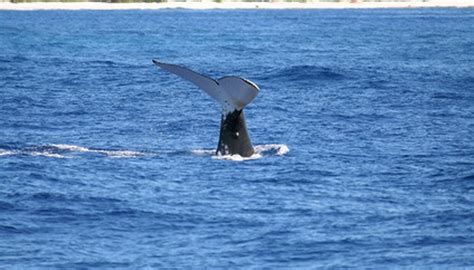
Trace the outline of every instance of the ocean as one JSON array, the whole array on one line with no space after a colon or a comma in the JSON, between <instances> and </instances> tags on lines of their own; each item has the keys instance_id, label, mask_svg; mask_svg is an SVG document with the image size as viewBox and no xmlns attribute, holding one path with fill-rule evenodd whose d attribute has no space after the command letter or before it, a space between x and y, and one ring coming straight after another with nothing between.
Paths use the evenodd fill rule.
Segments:
<instances>
[{"instance_id":1,"label":"ocean","mask_svg":"<svg viewBox=\"0 0 474 270\"><path fill-rule=\"evenodd\" d=\"M474 268L474 9L273 10L168 10L90 11L0 11L0 269L174 269L209 269L430 268ZM262 91L245 110L250 137L258 153L249 158L215 156L222 108L197 87L154 66L151 59L182 65L217 79L227 75L242 76L256 83Z\"/></svg>"}]
</instances>

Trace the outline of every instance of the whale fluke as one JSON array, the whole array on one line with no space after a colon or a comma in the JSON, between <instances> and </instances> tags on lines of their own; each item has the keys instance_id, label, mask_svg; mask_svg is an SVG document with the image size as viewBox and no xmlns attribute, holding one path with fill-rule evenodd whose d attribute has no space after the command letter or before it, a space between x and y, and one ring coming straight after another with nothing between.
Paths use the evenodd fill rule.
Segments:
<instances>
[{"instance_id":1,"label":"whale fluke","mask_svg":"<svg viewBox=\"0 0 474 270\"><path fill-rule=\"evenodd\" d=\"M201 89L218 102L223 107L219 140L216 152L219 155L231 155L238 154L245 158L251 156L254 152L247 129L243 110L245 106L252 102L259 92L258 86L254 83L244 78L233 76L226 76L216 80L200 74L187 68L172 64L163 63L155 59L153 63L159 67L184 79L192 83Z\"/></svg>"}]
</instances>

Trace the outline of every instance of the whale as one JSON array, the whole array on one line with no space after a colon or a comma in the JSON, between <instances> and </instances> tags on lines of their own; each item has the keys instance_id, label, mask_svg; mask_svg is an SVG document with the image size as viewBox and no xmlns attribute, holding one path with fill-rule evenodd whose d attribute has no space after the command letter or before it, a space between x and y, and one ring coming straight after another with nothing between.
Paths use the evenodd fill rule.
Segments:
<instances>
[{"instance_id":1,"label":"whale","mask_svg":"<svg viewBox=\"0 0 474 270\"><path fill-rule=\"evenodd\" d=\"M259 93L260 89L256 84L249 80L238 76L225 76L216 80L182 66L162 62L157 59L152 59L154 64L163 70L178 76L187 81L193 84L202 90L221 105L222 109L219 138L216 151L216 155L239 155L243 157L249 157L255 153L247 128L246 122L243 109L254 100Z\"/></svg>"}]
</instances>

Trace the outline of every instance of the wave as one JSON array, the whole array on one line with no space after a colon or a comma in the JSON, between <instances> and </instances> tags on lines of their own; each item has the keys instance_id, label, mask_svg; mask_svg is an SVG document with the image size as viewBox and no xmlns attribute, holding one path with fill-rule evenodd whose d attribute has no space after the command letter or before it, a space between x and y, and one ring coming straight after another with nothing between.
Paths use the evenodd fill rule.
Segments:
<instances>
[{"instance_id":1,"label":"wave","mask_svg":"<svg viewBox=\"0 0 474 270\"><path fill-rule=\"evenodd\" d=\"M69 151L74 152L81 152L98 153L103 154L109 157L118 157L116 158L125 157L134 157L145 156L146 154L147 153L137 151L125 150L107 150L95 149L91 149L84 147L74 145L62 144L54 144L50 146L52 146L57 148L57 149Z\"/></svg>"},{"instance_id":2,"label":"wave","mask_svg":"<svg viewBox=\"0 0 474 270\"><path fill-rule=\"evenodd\" d=\"M0 149L0 156L4 156L13 155L16 153L13 151L6 150L4 149Z\"/></svg>"},{"instance_id":3,"label":"wave","mask_svg":"<svg viewBox=\"0 0 474 270\"><path fill-rule=\"evenodd\" d=\"M62 144L52 144L51 146L58 148L56 149L72 151L82 152L86 152L90 151L90 149L83 147L74 145Z\"/></svg>"},{"instance_id":4,"label":"wave","mask_svg":"<svg viewBox=\"0 0 474 270\"><path fill-rule=\"evenodd\" d=\"M204 156L211 156L215 154L216 152L216 150L214 149L210 150L212 149L193 149L195 150L191 150L191 153L195 154L193 155Z\"/></svg>"},{"instance_id":5,"label":"wave","mask_svg":"<svg viewBox=\"0 0 474 270\"><path fill-rule=\"evenodd\" d=\"M67 158L66 156L59 154L47 152L43 152L36 151L28 153L28 154L32 156L40 156L56 158Z\"/></svg>"},{"instance_id":6,"label":"wave","mask_svg":"<svg viewBox=\"0 0 474 270\"><path fill-rule=\"evenodd\" d=\"M144 67L140 65L123 62L108 60L85 60L81 62L81 64L94 67L114 68L140 68Z\"/></svg>"},{"instance_id":7,"label":"wave","mask_svg":"<svg viewBox=\"0 0 474 270\"><path fill-rule=\"evenodd\" d=\"M80 153L87 153L98 154L106 157L115 158L120 158L149 157L158 156L158 153L154 152L149 152L129 150L120 150L98 149L89 148L81 146L66 144L51 144L47 145L35 146L18 149L0 149L0 156L34 156L54 158L70 158L85 157ZM260 158L272 156L283 156L289 152L288 146L284 144L266 144L264 145L258 145L254 146L255 152L251 157L243 157L239 155L216 155L215 149L199 149L191 150L191 155L209 157L214 159L240 161L260 159ZM185 155L189 155L189 151L178 151L166 152L164 151L159 154L164 156Z\"/></svg>"},{"instance_id":8,"label":"wave","mask_svg":"<svg viewBox=\"0 0 474 270\"><path fill-rule=\"evenodd\" d=\"M196 149L191 151L194 155L201 156L209 156L214 159L222 160L241 161L253 160L260 159L264 157L273 156L282 156L288 153L289 149L287 145L283 144L267 144L263 145L256 145L254 148L255 152L252 156L248 157L243 157L237 154L235 155L217 155L215 149Z\"/></svg>"},{"instance_id":9,"label":"wave","mask_svg":"<svg viewBox=\"0 0 474 270\"><path fill-rule=\"evenodd\" d=\"M31 156L38 156L54 158L71 158L75 157L74 154L81 153L96 153L101 154L108 157L117 158L125 158L145 156L151 154L149 153L129 150L117 150L95 149L74 145L64 144L51 144L49 145L35 146L31 147L27 147L22 149L12 150L0 149L0 156L24 155Z\"/></svg>"}]
</instances>

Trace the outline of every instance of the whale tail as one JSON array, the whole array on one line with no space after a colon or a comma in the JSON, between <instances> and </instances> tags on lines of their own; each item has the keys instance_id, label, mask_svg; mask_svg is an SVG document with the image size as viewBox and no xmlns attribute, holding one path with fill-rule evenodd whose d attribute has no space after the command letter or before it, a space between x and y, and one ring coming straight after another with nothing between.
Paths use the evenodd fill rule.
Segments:
<instances>
[{"instance_id":1,"label":"whale tail","mask_svg":"<svg viewBox=\"0 0 474 270\"><path fill-rule=\"evenodd\" d=\"M177 65L164 63L153 59L153 63L159 67L184 79L192 83L201 89L218 102L223 108L219 141L217 149L217 154L224 155L229 155L238 154L244 157L251 156L254 152L246 126L243 110L243 108L254 100L260 90L256 84L244 78L233 76L226 76L217 80L207 77L189 69Z\"/></svg>"},{"instance_id":2,"label":"whale tail","mask_svg":"<svg viewBox=\"0 0 474 270\"><path fill-rule=\"evenodd\" d=\"M240 110L250 103L257 95L260 90L256 84L244 78L233 76L226 76L216 80L208 77L186 68L177 65L164 63L157 60L153 60L153 63L159 67L184 79L192 83L201 89L223 106L226 111L231 111L235 109Z\"/></svg>"}]
</instances>

